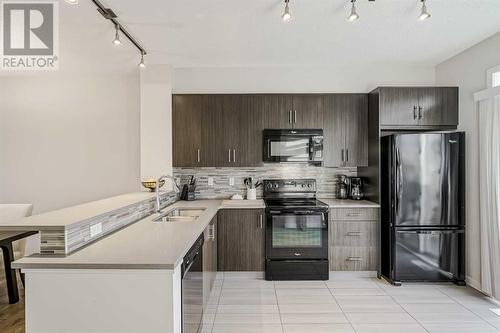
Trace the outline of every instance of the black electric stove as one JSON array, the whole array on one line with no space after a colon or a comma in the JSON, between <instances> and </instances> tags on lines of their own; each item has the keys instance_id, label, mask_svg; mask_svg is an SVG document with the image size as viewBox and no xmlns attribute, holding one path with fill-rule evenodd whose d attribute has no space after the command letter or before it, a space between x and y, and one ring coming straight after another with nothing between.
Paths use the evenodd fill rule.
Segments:
<instances>
[{"instance_id":1,"label":"black electric stove","mask_svg":"<svg viewBox=\"0 0 500 333\"><path fill-rule=\"evenodd\" d=\"M264 198L266 205L266 280L327 280L329 276L328 255L328 205L316 199L316 181L312 179L282 179L278 180L264 180Z\"/></svg>"}]
</instances>

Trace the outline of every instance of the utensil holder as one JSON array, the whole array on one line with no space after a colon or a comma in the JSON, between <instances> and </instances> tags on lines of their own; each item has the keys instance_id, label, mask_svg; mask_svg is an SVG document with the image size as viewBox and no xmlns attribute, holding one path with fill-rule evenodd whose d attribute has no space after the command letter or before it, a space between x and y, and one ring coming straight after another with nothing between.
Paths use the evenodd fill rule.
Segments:
<instances>
[{"instance_id":1,"label":"utensil holder","mask_svg":"<svg viewBox=\"0 0 500 333\"><path fill-rule=\"evenodd\" d=\"M256 189L254 188L247 188L247 200L256 200Z\"/></svg>"}]
</instances>

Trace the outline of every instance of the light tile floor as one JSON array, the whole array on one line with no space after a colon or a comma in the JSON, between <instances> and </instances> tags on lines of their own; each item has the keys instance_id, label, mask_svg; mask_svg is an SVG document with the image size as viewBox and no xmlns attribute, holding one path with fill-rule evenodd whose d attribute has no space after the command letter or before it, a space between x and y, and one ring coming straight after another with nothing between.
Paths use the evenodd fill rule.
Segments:
<instances>
[{"instance_id":1,"label":"light tile floor","mask_svg":"<svg viewBox=\"0 0 500 333\"><path fill-rule=\"evenodd\" d=\"M450 284L405 284L400 287L395 287L382 280L374 278L345 278L327 281L302 281L298 282L280 281L267 281L260 279L231 277L217 279L203 318L203 333L321 333L325 332L360 333L382 332L387 333L475 333L500 332L500 316L489 309L500 309L500 305L471 288L457 286Z\"/></svg>"}]
</instances>

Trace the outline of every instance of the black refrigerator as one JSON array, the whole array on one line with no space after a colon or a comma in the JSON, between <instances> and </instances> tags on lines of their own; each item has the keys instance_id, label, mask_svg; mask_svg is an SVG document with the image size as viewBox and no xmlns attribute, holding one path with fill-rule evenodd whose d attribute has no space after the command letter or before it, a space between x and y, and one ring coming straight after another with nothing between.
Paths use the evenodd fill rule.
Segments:
<instances>
[{"instance_id":1,"label":"black refrigerator","mask_svg":"<svg viewBox=\"0 0 500 333\"><path fill-rule=\"evenodd\" d=\"M392 134L381 138L381 275L393 284L399 285L403 282L414 282L418 281L433 282L449 281L463 285L465 278L465 135L462 131L450 133L426 133Z\"/></svg>"}]
</instances>

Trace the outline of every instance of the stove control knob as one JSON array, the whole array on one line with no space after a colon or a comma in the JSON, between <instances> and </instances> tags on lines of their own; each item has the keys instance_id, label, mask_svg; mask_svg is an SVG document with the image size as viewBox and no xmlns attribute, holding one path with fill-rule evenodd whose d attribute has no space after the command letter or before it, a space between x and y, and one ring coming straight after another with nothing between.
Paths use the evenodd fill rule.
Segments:
<instances>
[{"instance_id":1,"label":"stove control knob","mask_svg":"<svg viewBox=\"0 0 500 333\"><path fill-rule=\"evenodd\" d=\"M307 185L304 184L302 184L301 187L303 188Z\"/></svg>"},{"instance_id":2,"label":"stove control knob","mask_svg":"<svg viewBox=\"0 0 500 333\"><path fill-rule=\"evenodd\" d=\"M313 186L309 183L307 186L310 188Z\"/></svg>"},{"instance_id":3,"label":"stove control knob","mask_svg":"<svg viewBox=\"0 0 500 333\"><path fill-rule=\"evenodd\" d=\"M266 187L269 189L273 188L272 187L272 184L270 183L268 183Z\"/></svg>"},{"instance_id":4,"label":"stove control knob","mask_svg":"<svg viewBox=\"0 0 500 333\"><path fill-rule=\"evenodd\" d=\"M274 187L276 190L279 186L278 183L274 183Z\"/></svg>"}]
</instances>

